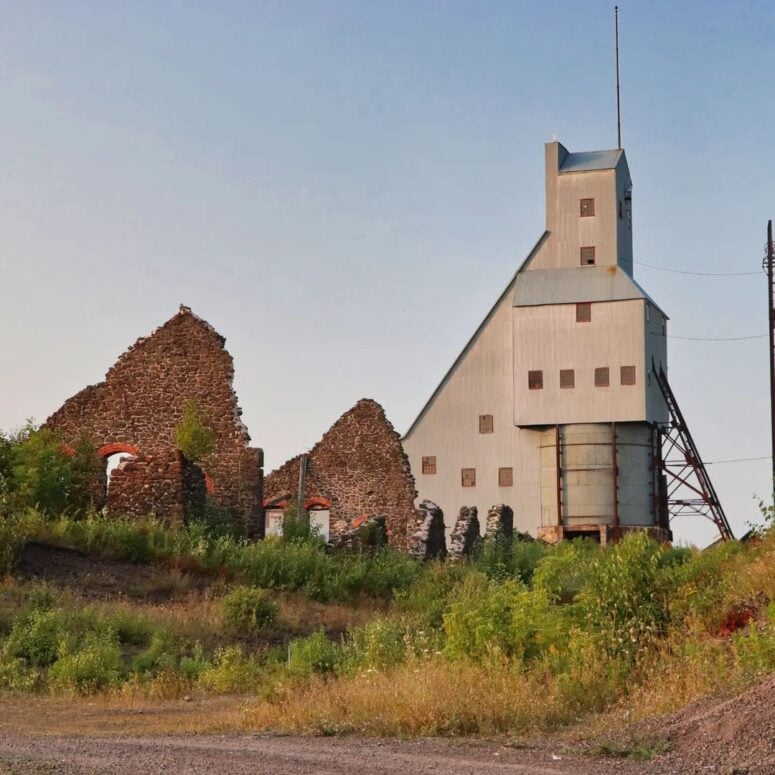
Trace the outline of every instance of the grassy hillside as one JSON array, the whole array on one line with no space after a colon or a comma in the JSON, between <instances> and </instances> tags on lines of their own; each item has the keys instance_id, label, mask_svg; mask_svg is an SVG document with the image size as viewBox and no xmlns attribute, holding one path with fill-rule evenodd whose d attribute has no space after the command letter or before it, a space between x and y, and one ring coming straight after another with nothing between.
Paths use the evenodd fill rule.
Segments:
<instances>
[{"instance_id":1,"label":"grassy hillside","mask_svg":"<svg viewBox=\"0 0 775 775\"><path fill-rule=\"evenodd\" d=\"M0 520L0 562L6 579L0 587L0 689L7 693L72 696L169 698L239 693L250 697L242 721L251 728L379 734L490 734L555 729L612 709L634 719L675 709L702 695L742 689L775 668L775 532L749 545L731 544L704 552L660 546L637 534L609 549L578 541L551 548L535 543L492 541L470 563L419 563L388 550L355 556L333 555L316 538L303 534L252 544L196 526L171 531L152 521L106 520L98 516L46 519L31 511Z\"/></svg>"}]
</instances>

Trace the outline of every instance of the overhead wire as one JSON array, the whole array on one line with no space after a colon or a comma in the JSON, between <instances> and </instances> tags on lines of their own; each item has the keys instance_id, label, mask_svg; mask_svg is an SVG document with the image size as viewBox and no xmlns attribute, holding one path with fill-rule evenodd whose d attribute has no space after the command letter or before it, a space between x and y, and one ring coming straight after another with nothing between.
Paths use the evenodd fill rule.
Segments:
<instances>
[{"instance_id":1,"label":"overhead wire","mask_svg":"<svg viewBox=\"0 0 775 775\"><path fill-rule=\"evenodd\" d=\"M706 461L704 465L711 465L733 463L748 462L757 461L768 460L772 459L772 456L761 456L757 457L743 458L723 460L713 461Z\"/></svg>"},{"instance_id":2,"label":"overhead wire","mask_svg":"<svg viewBox=\"0 0 775 775\"><path fill-rule=\"evenodd\" d=\"M719 277L728 277L761 275L762 271L746 272L704 272L684 270L669 268L636 261L634 264L640 266L656 270L679 274L696 276Z\"/></svg>"}]
</instances>

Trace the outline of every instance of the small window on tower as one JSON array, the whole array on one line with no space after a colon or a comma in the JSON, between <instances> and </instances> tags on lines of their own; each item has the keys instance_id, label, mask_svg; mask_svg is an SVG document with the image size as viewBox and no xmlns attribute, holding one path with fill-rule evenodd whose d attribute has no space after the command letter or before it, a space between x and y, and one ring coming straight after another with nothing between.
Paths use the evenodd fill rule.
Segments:
<instances>
[{"instance_id":1,"label":"small window on tower","mask_svg":"<svg viewBox=\"0 0 775 775\"><path fill-rule=\"evenodd\" d=\"M434 475L437 473L436 466L436 456L423 456L422 459L422 474L427 475Z\"/></svg>"},{"instance_id":2,"label":"small window on tower","mask_svg":"<svg viewBox=\"0 0 775 775\"><path fill-rule=\"evenodd\" d=\"M493 415L479 415L479 432L483 434L493 433L494 428Z\"/></svg>"},{"instance_id":3,"label":"small window on tower","mask_svg":"<svg viewBox=\"0 0 775 775\"><path fill-rule=\"evenodd\" d=\"M595 215L595 202L594 198L582 198L580 201L580 217L590 217Z\"/></svg>"},{"instance_id":4,"label":"small window on tower","mask_svg":"<svg viewBox=\"0 0 775 775\"><path fill-rule=\"evenodd\" d=\"M509 487L513 486L513 467L502 467L498 469L498 485L501 487Z\"/></svg>"},{"instance_id":5,"label":"small window on tower","mask_svg":"<svg viewBox=\"0 0 775 775\"><path fill-rule=\"evenodd\" d=\"M543 371L541 370L528 371L528 386L530 390L539 390L543 388Z\"/></svg>"},{"instance_id":6,"label":"small window on tower","mask_svg":"<svg viewBox=\"0 0 775 775\"><path fill-rule=\"evenodd\" d=\"M620 377L621 385L636 385L636 366L621 366L621 372Z\"/></svg>"},{"instance_id":7,"label":"small window on tower","mask_svg":"<svg viewBox=\"0 0 775 775\"><path fill-rule=\"evenodd\" d=\"M667 334L666 333L666 319L663 315L661 318L661 330L663 335Z\"/></svg>"},{"instance_id":8,"label":"small window on tower","mask_svg":"<svg viewBox=\"0 0 775 775\"><path fill-rule=\"evenodd\" d=\"M585 246L580 248L580 264L583 266L590 266L595 265L595 246Z\"/></svg>"},{"instance_id":9,"label":"small window on tower","mask_svg":"<svg viewBox=\"0 0 775 775\"><path fill-rule=\"evenodd\" d=\"M599 367L595 368L594 377L594 383L596 387L608 387L610 383L609 367Z\"/></svg>"},{"instance_id":10,"label":"small window on tower","mask_svg":"<svg viewBox=\"0 0 775 775\"><path fill-rule=\"evenodd\" d=\"M476 468L462 468L461 471L461 481L462 487L476 487Z\"/></svg>"},{"instance_id":11,"label":"small window on tower","mask_svg":"<svg viewBox=\"0 0 775 775\"><path fill-rule=\"evenodd\" d=\"M576 303L576 322L591 322L591 303L586 302L584 303Z\"/></svg>"},{"instance_id":12,"label":"small window on tower","mask_svg":"<svg viewBox=\"0 0 775 775\"><path fill-rule=\"evenodd\" d=\"M575 369L561 369L560 372L560 388L575 388Z\"/></svg>"}]
</instances>

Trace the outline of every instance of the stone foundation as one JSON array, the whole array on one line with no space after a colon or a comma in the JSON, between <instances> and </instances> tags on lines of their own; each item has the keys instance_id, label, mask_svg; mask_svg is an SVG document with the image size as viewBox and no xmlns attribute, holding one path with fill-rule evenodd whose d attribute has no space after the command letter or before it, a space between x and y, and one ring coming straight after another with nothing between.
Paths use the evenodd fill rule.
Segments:
<instances>
[{"instance_id":1,"label":"stone foundation","mask_svg":"<svg viewBox=\"0 0 775 775\"><path fill-rule=\"evenodd\" d=\"M540 527L537 532L538 539L547 543L555 544L563 540L587 536L599 542L603 546L621 540L626 534L645 531L650 538L660 543L670 543L672 539L672 532L664 528L653 526L623 526L615 527L604 524L577 525L570 529L562 526Z\"/></svg>"}]
</instances>

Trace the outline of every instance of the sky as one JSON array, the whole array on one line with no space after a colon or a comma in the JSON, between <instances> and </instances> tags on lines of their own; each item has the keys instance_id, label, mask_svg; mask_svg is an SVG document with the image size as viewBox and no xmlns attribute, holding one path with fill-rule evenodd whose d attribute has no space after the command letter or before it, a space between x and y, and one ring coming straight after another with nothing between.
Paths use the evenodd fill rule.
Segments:
<instances>
[{"instance_id":1,"label":"sky","mask_svg":"<svg viewBox=\"0 0 775 775\"><path fill-rule=\"evenodd\" d=\"M69 396L100 379L119 354L187 304L225 336L236 367L235 385L254 443L264 448L267 472L311 444L362 396L379 400L399 432L405 431L544 228L543 145L555 136L573 151L616 146L612 4L601 2L504 2L493 0L313 0L188 2L161 0L0 1L0 428L13 429L30 417L42 421ZM635 262L691 272L758 272L769 219L775 217L775 36L775 5L768 2L621 2L622 139L632 175ZM670 339L670 380L704 459L711 462L770 455L767 338L722 342ZM698 277L637 265L635 276L669 315L671 336L714 338L767 335L765 276ZM759 517L756 499L771 490L769 459L708 466L735 532ZM696 519L673 525L679 541L707 542L715 531Z\"/></svg>"}]
</instances>

